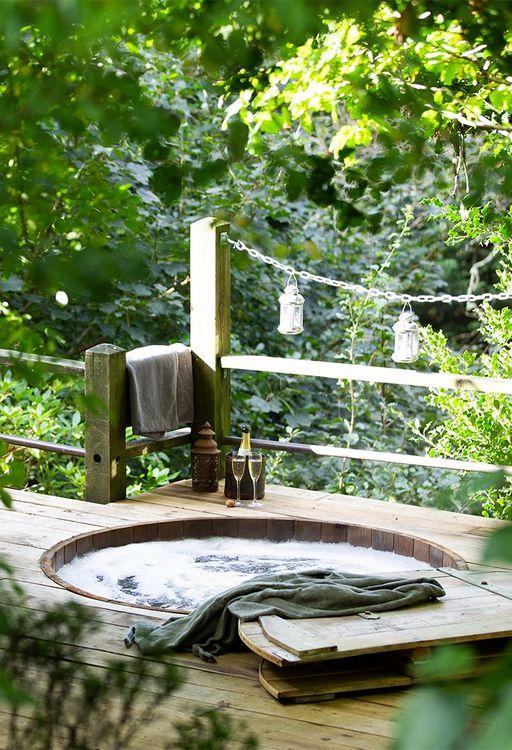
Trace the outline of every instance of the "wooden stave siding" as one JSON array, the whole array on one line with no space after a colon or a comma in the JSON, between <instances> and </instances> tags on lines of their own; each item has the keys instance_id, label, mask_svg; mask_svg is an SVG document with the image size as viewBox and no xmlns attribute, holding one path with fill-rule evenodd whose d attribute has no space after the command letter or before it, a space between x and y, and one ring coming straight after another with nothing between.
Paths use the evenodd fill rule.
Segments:
<instances>
[{"instance_id":1,"label":"wooden stave siding","mask_svg":"<svg viewBox=\"0 0 512 750\"><path fill-rule=\"evenodd\" d=\"M163 608L131 603L124 600L106 598L81 589L67 582L59 576L58 572L63 565L82 555L107 548L151 541L169 541L187 538L203 538L211 536L223 536L252 539L267 539L273 541L322 541L326 543L338 543L347 542L353 545L393 552L427 563L433 568L450 567L460 570L468 570L468 565L459 555L440 545L418 537L383 529L347 523L284 518L260 518L213 516L209 518L194 517L165 521L116 526L110 529L84 533L59 542L44 553L40 560L41 570L51 579L64 588L76 594L97 600L145 609L187 615L188 610Z\"/></svg>"}]
</instances>

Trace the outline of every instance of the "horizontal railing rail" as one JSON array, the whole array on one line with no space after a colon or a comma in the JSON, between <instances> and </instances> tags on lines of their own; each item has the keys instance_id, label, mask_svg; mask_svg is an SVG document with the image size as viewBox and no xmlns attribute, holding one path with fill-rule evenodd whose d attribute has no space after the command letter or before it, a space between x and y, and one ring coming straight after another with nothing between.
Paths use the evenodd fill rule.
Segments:
<instances>
[{"instance_id":1,"label":"horizontal railing rail","mask_svg":"<svg viewBox=\"0 0 512 750\"><path fill-rule=\"evenodd\" d=\"M52 372L81 376L85 376L85 364L83 361L59 358L50 356L32 354L19 352L15 350L0 349L0 364L5 365L13 365L20 363L30 365L35 365Z\"/></svg>"},{"instance_id":2,"label":"horizontal railing rail","mask_svg":"<svg viewBox=\"0 0 512 750\"><path fill-rule=\"evenodd\" d=\"M191 435L191 427L184 427L168 433L161 438L157 439L145 438L137 438L126 442L126 458L132 458L154 452L163 451L173 447L190 443Z\"/></svg>"},{"instance_id":3,"label":"horizontal railing rail","mask_svg":"<svg viewBox=\"0 0 512 750\"><path fill-rule=\"evenodd\" d=\"M38 440L39 439L26 438L13 435L0 433L0 442L4 442L10 445L45 451L52 452L79 457L85 457L85 449L79 446L75 446Z\"/></svg>"},{"instance_id":4,"label":"horizontal railing rail","mask_svg":"<svg viewBox=\"0 0 512 750\"><path fill-rule=\"evenodd\" d=\"M256 371L277 374L318 377L331 379L419 387L433 389L455 389L486 393L499 393L512 395L512 380L477 376L471 376L449 373L423 372L405 369L378 367L337 362L307 360L253 355L227 355L220 358L220 365L225 370ZM319 457L334 457L352 460L381 462L404 465L421 466L437 469L491 473L501 471L512 476L512 466L502 466L483 462L451 459L404 453L386 452L335 446L263 440L252 440L253 445L262 449L307 454ZM228 434L221 442L225 445L237 445L240 439Z\"/></svg>"},{"instance_id":5,"label":"horizontal railing rail","mask_svg":"<svg viewBox=\"0 0 512 750\"><path fill-rule=\"evenodd\" d=\"M486 377L434 372L424 372L407 369L378 367L337 362L308 360L251 355L229 355L221 357L220 366L226 370L258 371L270 373L317 377L340 380L422 387L430 389L455 389L489 393L500 393L512 395L512 380Z\"/></svg>"},{"instance_id":6,"label":"horizontal railing rail","mask_svg":"<svg viewBox=\"0 0 512 750\"><path fill-rule=\"evenodd\" d=\"M494 473L500 471L512 476L512 466L491 464L483 462L457 460L432 457L425 455L417 455L347 448L327 445L308 444L276 441L265 439L251 439L251 446L268 450L307 454L316 456L327 457L345 458L353 460L380 462L405 465L425 466L429 468L462 471L470 471L488 473ZM223 445L238 446L241 438L230 435L223 439Z\"/></svg>"}]
</instances>

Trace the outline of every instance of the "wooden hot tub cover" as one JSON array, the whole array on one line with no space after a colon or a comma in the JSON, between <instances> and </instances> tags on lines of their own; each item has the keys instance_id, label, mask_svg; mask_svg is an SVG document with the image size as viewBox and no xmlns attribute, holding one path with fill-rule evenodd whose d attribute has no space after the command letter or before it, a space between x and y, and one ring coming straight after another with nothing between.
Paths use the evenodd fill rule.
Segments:
<instances>
[{"instance_id":1,"label":"wooden hot tub cover","mask_svg":"<svg viewBox=\"0 0 512 750\"><path fill-rule=\"evenodd\" d=\"M379 613L378 620L356 616L305 619L288 623L280 618L265 617L263 622L239 622L240 637L248 647L268 661L282 667L300 663L336 660L359 655L403 650L456 642L468 642L512 636L512 600L504 595L489 591L444 571L431 570L431 575L441 580L447 596L438 601L409 608Z\"/></svg>"},{"instance_id":2,"label":"wooden hot tub cover","mask_svg":"<svg viewBox=\"0 0 512 750\"><path fill-rule=\"evenodd\" d=\"M474 665L476 673L500 651L507 638L512 637L512 583L509 571L491 571L480 573L440 570L432 570L432 575L441 580L447 594L444 599L403 610L380 612L377 617L350 616L287 621L279 617L262 617L258 622L239 623L239 633L245 644L262 658L259 673L260 683L273 696L283 702L306 702L332 699L342 694L408 686L420 681L414 666L418 654L423 655L432 647L443 644L473 642L479 653Z\"/></svg>"}]
</instances>

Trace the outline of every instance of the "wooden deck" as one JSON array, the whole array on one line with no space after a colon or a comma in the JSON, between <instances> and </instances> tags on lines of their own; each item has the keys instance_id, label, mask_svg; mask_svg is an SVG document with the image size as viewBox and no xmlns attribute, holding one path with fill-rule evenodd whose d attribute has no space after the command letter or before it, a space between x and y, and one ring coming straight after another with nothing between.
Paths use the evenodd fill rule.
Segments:
<instances>
[{"instance_id":1,"label":"wooden deck","mask_svg":"<svg viewBox=\"0 0 512 750\"><path fill-rule=\"evenodd\" d=\"M359 524L421 537L451 550L467 561L476 581L481 575L480 555L487 534L503 523L483 518L454 514L441 511L284 487L274 487L268 490L264 504L260 510L227 509L221 493L206 496L194 495L187 482L180 482L140 496L136 499L103 506L22 491L13 491L15 510L0 509L0 553L6 556L15 569L16 579L26 588L31 608L43 609L55 602L73 598L94 609L103 626L92 642L82 645L91 663L100 665L106 655L115 653L128 659L137 657L134 650L127 651L123 644L124 630L141 617L165 618L164 614L80 597L64 590L43 574L38 563L44 551L61 540L83 533L126 524L213 515L229 516L235 510L237 515L289 517ZM281 705L263 690L258 681L259 660L252 652L222 656L216 664L207 664L192 656L180 655L172 658L184 669L185 683L167 703L165 727L189 714L196 705L219 706L244 720L259 737L261 749L269 750L296 750L323 747L341 750L377 750L388 746L394 732L394 719L405 695L399 691L380 692L308 705ZM160 748L159 738L168 730L161 725L142 728L140 747ZM503 568L499 584L511 591L509 575ZM0 707L0 727L7 719L5 708ZM0 748L5 747L0 736Z\"/></svg>"}]
</instances>

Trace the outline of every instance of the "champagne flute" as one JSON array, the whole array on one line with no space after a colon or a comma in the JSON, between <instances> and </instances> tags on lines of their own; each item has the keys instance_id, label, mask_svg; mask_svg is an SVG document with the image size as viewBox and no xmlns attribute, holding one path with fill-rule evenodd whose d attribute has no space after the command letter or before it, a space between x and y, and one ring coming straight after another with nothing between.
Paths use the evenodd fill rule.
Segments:
<instances>
[{"instance_id":1,"label":"champagne flute","mask_svg":"<svg viewBox=\"0 0 512 750\"><path fill-rule=\"evenodd\" d=\"M240 483L242 478L244 474L246 463L246 455L237 455L233 454L231 461L232 468L234 477L235 477L237 488L237 498L234 506L240 507L242 505L240 495Z\"/></svg>"},{"instance_id":2,"label":"champagne flute","mask_svg":"<svg viewBox=\"0 0 512 750\"><path fill-rule=\"evenodd\" d=\"M249 471L253 484L253 499L251 503L249 503L249 507L261 507L262 503L257 501L256 494L256 484L261 474L263 457L261 452L251 452L248 457L248 463Z\"/></svg>"}]
</instances>

